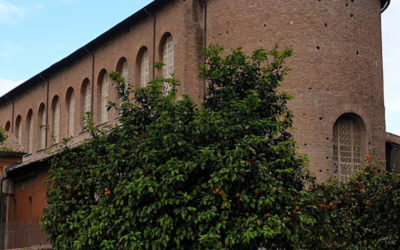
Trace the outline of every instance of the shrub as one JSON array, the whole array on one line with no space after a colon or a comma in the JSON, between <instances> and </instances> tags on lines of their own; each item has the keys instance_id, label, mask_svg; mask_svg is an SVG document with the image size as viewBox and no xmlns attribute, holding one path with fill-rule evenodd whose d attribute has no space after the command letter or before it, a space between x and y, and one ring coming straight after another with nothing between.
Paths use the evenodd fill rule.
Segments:
<instances>
[{"instance_id":1,"label":"shrub","mask_svg":"<svg viewBox=\"0 0 400 250\"><path fill-rule=\"evenodd\" d=\"M284 60L293 53L290 49L279 51L275 48L271 51L257 50L249 58L239 49L222 58L223 49L213 46L204 52L207 62L202 68L201 77L207 81L208 90L202 106L198 108L188 96L176 97L176 86L178 82L174 77L154 79L146 88L137 90L132 104L127 101L128 94L119 74L111 74L124 100L120 109L122 116L119 126L102 130L89 126L92 138L77 149L65 148L51 160L51 165L48 196L48 208L44 209L42 226L56 249L185 249L215 249L300 248L313 239L312 233L314 220L309 214L316 208L309 193L304 189L302 164L303 160L296 155L294 142L291 134L292 116L286 106L289 96L283 93L278 93L277 89L288 69L284 65ZM163 84L172 84L172 91L164 95L162 91Z\"/></svg>"},{"instance_id":2,"label":"shrub","mask_svg":"<svg viewBox=\"0 0 400 250\"><path fill-rule=\"evenodd\" d=\"M7 139L7 135L5 130L3 129L5 128L0 127L0 145Z\"/></svg>"},{"instance_id":3,"label":"shrub","mask_svg":"<svg viewBox=\"0 0 400 250\"><path fill-rule=\"evenodd\" d=\"M398 249L400 245L400 177L398 174L384 171L377 165L369 162L370 155L367 159L366 167L355 176L351 178L345 183L341 183L336 180L331 180L330 182L317 185L312 191L315 197L315 203L320 209L319 213L316 217L317 222L315 225L314 232L316 236L320 237L321 243L324 248L343 249Z\"/></svg>"}]
</instances>

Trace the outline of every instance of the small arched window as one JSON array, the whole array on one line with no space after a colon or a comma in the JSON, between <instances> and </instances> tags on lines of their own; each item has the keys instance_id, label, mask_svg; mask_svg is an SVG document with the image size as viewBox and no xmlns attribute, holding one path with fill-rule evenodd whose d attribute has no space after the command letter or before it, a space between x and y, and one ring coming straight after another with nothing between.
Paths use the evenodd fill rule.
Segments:
<instances>
[{"instance_id":1,"label":"small arched window","mask_svg":"<svg viewBox=\"0 0 400 250\"><path fill-rule=\"evenodd\" d=\"M81 90L81 103L80 107L81 113L80 111L81 119L81 126L82 128L85 124L84 123L86 113L91 112L92 110L92 92L90 87L90 83L89 79L85 78L87 79L83 80Z\"/></svg>"},{"instance_id":2,"label":"small arched window","mask_svg":"<svg viewBox=\"0 0 400 250\"><path fill-rule=\"evenodd\" d=\"M16 119L15 126L15 137L16 137L19 144L21 145L22 143L22 119L20 115L18 115Z\"/></svg>"},{"instance_id":3,"label":"small arched window","mask_svg":"<svg viewBox=\"0 0 400 250\"><path fill-rule=\"evenodd\" d=\"M141 87L145 87L150 80L150 59L148 51L146 47L142 47L140 51L139 51L137 63L138 63L139 67L138 71L139 75L139 80L138 78Z\"/></svg>"},{"instance_id":4,"label":"small arched window","mask_svg":"<svg viewBox=\"0 0 400 250\"><path fill-rule=\"evenodd\" d=\"M353 175L363 167L363 163L362 159L366 152L365 148L365 127L361 118L354 114L343 114L335 123L333 131L333 172L336 177L343 181L347 180L351 176Z\"/></svg>"},{"instance_id":5,"label":"small arched window","mask_svg":"<svg viewBox=\"0 0 400 250\"><path fill-rule=\"evenodd\" d=\"M91 92L90 83L89 79L86 78L83 82L81 88L80 108L81 127L82 127L86 124L84 124L84 120L86 113L91 112L92 108L91 101Z\"/></svg>"},{"instance_id":6,"label":"small arched window","mask_svg":"<svg viewBox=\"0 0 400 250\"><path fill-rule=\"evenodd\" d=\"M119 60L119 61L116 68L117 72L119 72L124 79L124 88L125 86L124 92L128 91L129 89L130 84L129 81L129 69L127 60L124 57ZM117 89L115 89L115 99L116 103L119 103L120 101L120 96Z\"/></svg>"},{"instance_id":7,"label":"small arched window","mask_svg":"<svg viewBox=\"0 0 400 250\"><path fill-rule=\"evenodd\" d=\"M46 133L47 129L46 122L46 115L45 104L43 103L41 103L40 107L39 105L38 120L38 136L39 134L38 146L40 150L44 149L46 146Z\"/></svg>"},{"instance_id":8,"label":"small arched window","mask_svg":"<svg viewBox=\"0 0 400 250\"><path fill-rule=\"evenodd\" d=\"M68 124L68 137L73 137L75 134L75 129L74 131L75 125L75 100L74 91L72 87L71 87L67 90L66 101L67 106Z\"/></svg>"},{"instance_id":9,"label":"small arched window","mask_svg":"<svg viewBox=\"0 0 400 250\"><path fill-rule=\"evenodd\" d=\"M124 57L120 59L117 65L117 70L124 78L126 85L130 84L129 83L129 72L128 63L126 59Z\"/></svg>"},{"instance_id":10,"label":"small arched window","mask_svg":"<svg viewBox=\"0 0 400 250\"><path fill-rule=\"evenodd\" d=\"M10 121L7 121L5 127L5 131L9 132L11 127L11 125Z\"/></svg>"},{"instance_id":11,"label":"small arched window","mask_svg":"<svg viewBox=\"0 0 400 250\"><path fill-rule=\"evenodd\" d=\"M99 81L98 104L99 110L98 115L99 113L99 121L100 123L104 123L108 122L108 108L107 108L109 100L109 78L106 70L102 70L100 74Z\"/></svg>"},{"instance_id":12,"label":"small arched window","mask_svg":"<svg viewBox=\"0 0 400 250\"><path fill-rule=\"evenodd\" d=\"M33 153L33 152L34 130L33 113L32 109L31 108L28 112L26 120L26 129L27 141L27 145L28 153Z\"/></svg>"},{"instance_id":13,"label":"small arched window","mask_svg":"<svg viewBox=\"0 0 400 250\"><path fill-rule=\"evenodd\" d=\"M52 132L52 137L54 141L55 145L56 144L60 142L60 126L61 112L61 108L60 101L57 95L53 98L52 105L52 124L51 128Z\"/></svg>"},{"instance_id":14,"label":"small arched window","mask_svg":"<svg viewBox=\"0 0 400 250\"><path fill-rule=\"evenodd\" d=\"M167 33L163 37L161 44L162 48L161 52L162 60L164 64L163 71L163 77L166 78L170 77L174 72L174 43L171 34ZM163 89L163 93L166 94L171 90L171 86L167 83L164 83Z\"/></svg>"}]
</instances>

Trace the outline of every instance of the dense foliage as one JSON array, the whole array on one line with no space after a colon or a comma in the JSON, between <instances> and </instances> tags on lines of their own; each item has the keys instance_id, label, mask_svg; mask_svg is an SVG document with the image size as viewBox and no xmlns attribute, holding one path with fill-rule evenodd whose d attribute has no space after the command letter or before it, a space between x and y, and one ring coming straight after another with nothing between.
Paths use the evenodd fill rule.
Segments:
<instances>
[{"instance_id":1,"label":"dense foliage","mask_svg":"<svg viewBox=\"0 0 400 250\"><path fill-rule=\"evenodd\" d=\"M212 47L204 53L207 62L201 70L201 77L206 80L208 88L203 104L198 108L188 96L177 97L176 86L180 83L173 77L156 79L134 93L134 100L129 101L129 89L118 73L110 74L122 98L121 104L111 104L121 112L120 125L100 130L91 123L90 115L86 126L92 137L78 148L65 147L52 158L48 194L48 206L42 215L42 225L55 249L255 249L262 247L269 249L397 249L400 241L400 179L399 175L383 171L367 160L365 169L344 184L334 181L317 185L302 167L304 161L296 155L295 144L291 135L292 116L286 106L289 96L276 90L288 69L284 65L284 60L291 55L291 50L255 51L250 58L239 49L224 57L220 47ZM164 84L170 84L173 88L168 94L163 94Z\"/></svg>"},{"instance_id":2,"label":"dense foliage","mask_svg":"<svg viewBox=\"0 0 400 250\"><path fill-rule=\"evenodd\" d=\"M367 156L365 169L345 183L341 183L336 180L332 180L328 183L318 185L314 190L310 190L315 196L315 202L319 208L319 213L316 217L318 222L314 229L315 235L319 236L324 248L345 249L399 249L400 245L400 175L393 173L384 171L376 165L369 163L371 156Z\"/></svg>"},{"instance_id":3,"label":"dense foliage","mask_svg":"<svg viewBox=\"0 0 400 250\"><path fill-rule=\"evenodd\" d=\"M3 158L11 151L10 148L7 147L4 142L7 140L8 136L4 128L0 127L0 161Z\"/></svg>"},{"instance_id":4,"label":"dense foliage","mask_svg":"<svg viewBox=\"0 0 400 250\"><path fill-rule=\"evenodd\" d=\"M0 146L2 142L3 143L7 138L7 135L4 129L5 128L0 127Z\"/></svg>"},{"instance_id":5,"label":"dense foliage","mask_svg":"<svg viewBox=\"0 0 400 250\"><path fill-rule=\"evenodd\" d=\"M302 200L308 197L302 182L302 161L295 155L295 145L288 130L292 123L292 117L286 106L289 96L277 93L277 88L287 70L283 65L284 59L291 55L291 50L255 51L251 57L246 56L240 49L225 57L221 57L222 48L212 47L204 53L208 63L201 69L201 77L208 82L208 93L202 106L198 108L188 96L176 97L177 79L155 79L146 87L135 92L134 105L123 101L121 109L122 116L120 126L100 131L90 127L93 138L77 149L66 148L53 158L48 196L48 206L43 215L43 225L54 247L61 249L99 249L186 248L200 249L209 248L256 248L262 246L269 248L295 248L310 231L302 230L303 225L312 225L312 220L303 213ZM112 78L118 83L121 94L127 100L124 83L118 74L111 74ZM162 84L173 85L173 90L166 95L162 93Z\"/></svg>"}]
</instances>

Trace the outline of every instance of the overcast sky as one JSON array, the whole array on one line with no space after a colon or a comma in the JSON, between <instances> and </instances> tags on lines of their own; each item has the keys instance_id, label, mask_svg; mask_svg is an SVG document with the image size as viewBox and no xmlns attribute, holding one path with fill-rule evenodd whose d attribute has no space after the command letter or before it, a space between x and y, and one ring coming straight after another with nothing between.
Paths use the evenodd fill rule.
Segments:
<instances>
[{"instance_id":1,"label":"overcast sky","mask_svg":"<svg viewBox=\"0 0 400 250\"><path fill-rule=\"evenodd\" d=\"M102 0L0 0L0 97L22 82L28 79L76 50L152 1L150 0L120 0L114 1ZM382 16L383 48L385 92L386 120L387 131L395 133L400 135L400 81L400 0L394 0Z\"/></svg>"},{"instance_id":2,"label":"overcast sky","mask_svg":"<svg viewBox=\"0 0 400 250\"><path fill-rule=\"evenodd\" d=\"M400 135L400 45L400 0L392 0L389 7L382 15L383 51L384 73L385 96L386 118L386 127L387 131Z\"/></svg>"}]
</instances>

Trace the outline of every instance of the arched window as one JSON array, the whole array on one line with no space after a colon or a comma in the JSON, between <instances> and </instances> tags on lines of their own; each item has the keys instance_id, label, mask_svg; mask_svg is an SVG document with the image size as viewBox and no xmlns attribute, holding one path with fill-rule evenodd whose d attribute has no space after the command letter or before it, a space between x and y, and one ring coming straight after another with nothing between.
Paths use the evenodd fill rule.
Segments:
<instances>
[{"instance_id":1,"label":"arched window","mask_svg":"<svg viewBox=\"0 0 400 250\"><path fill-rule=\"evenodd\" d=\"M72 87L71 87L67 90L66 101L67 106L68 124L68 137L73 137L75 133L75 129L74 131L75 125L75 100L74 91Z\"/></svg>"},{"instance_id":2,"label":"arched window","mask_svg":"<svg viewBox=\"0 0 400 250\"><path fill-rule=\"evenodd\" d=\"M161 43L162 49L161 53L163 64L164 62L163 73L163 77L166 78L170 77L174 72L174 43L172 37L169 33L168 33L163 36L163 38ZM166 94L171 90L171 86L168 83L164 83L163 89L163 93Z\"/></svg>"},{"instance_id":3,"label":"arched window","mask_svg":"<svg viewBox=\"0 0 400 250\"><path fill-rule=\"evenodd\" d=\"M54 141L55 145L56 144L60 142L60 127L61 111L61 107L60 102L58 96L56 96L53 98L52 107L52 124L51 128L52 132L52 137Z\"/></svg>"},{"instance_id":4,"label":"arched window","mask_svg":"<svg viewBox=\"0 0 400 250\"><path fill-rule=\"evenodd\" d=\"M333 172L335 176L344 181L363 167L363 163L362 159L365 154L365 127L363 121L359 116L352 114L343 114L336 122L334 126L333 133Z\"/></svg>"},{"instance_id":5,"label":"arched window","mask_svg":"<svg viewBox=\"0 0 400 250\"><path fill-rule=\"evenodd\" d=\"M128 91L129 87L129 72L128 63L126 59L126 58L122 57L119 61L116 68L117 72L119 72L124 79L125 80L124 84L125 89L124 90L125 92ZM117 89L115 89L115 99L116 103L119 103L120 101L120 97Z\"/></svg>"},{"instance_id":6,"label":"arched window","mask_svg":"<svg viewBox=\"0 0 400 250\"><path fill-rule=\"evenodd\" d=\"M109 78L106 70L102 70L100 74L99 81L98 104L99 110L98 115L99 113L99 121L100 123L104 123L108 122L108 112L107 107L109 99Z\"/></svg>"},{"instance_id":7,"label":"arched window","mask_svg":"<svg viewBox=\"0 0 400 250\"><path fill-rule=\"evenodd\" d=\"M138 80L140 84L141 87L145 87L150 80L150 59L148 51L146 47L142 47L139 52L137 61L137 65L139 65L139 69L138 70L139 76Z\"/></svg>"},{"instance_id":8,"label":"arched window","mask_svg":"<svg viewBox=\"0 0 400 250\"><path fill-rule=\"evenodd\" d=\"M46 133L47 129L46 122L46 115L45 104L43 103L41 103L40 107L39 105L38 120L38 136L39 134L38 146L40 150L44 149L46 146Z\"/></svg>"},{"instance_id":9,"label":"arched window","mask_svg":"<svg viewBox=\"0 0 400 250\"><path fill-rule=\"evenodd\" d=\"M120 59L117 65L117 70L120 74L121 72L122 77L124 77L125 82L128 86L129 82L129 71L128 64L126 58L124 58L124 57Z\"/></svg>"},{"instance_id":10,"label":"arched window","mask_svg":"<svg viewBox=\"0 0 400 250\"><path fill-rule=\"evenodd\" d=\"M28 153L33 153L33 145L34 137L33 139L34 133L34 127L33 116L33 112L31 108L28 112L26 120L26 127L27 143L27 147Z\"/></svg>"},{"instance_id":11,"label":"arched window","mask_svg":"<svg viewBox=\"0 0 400 250\"><path fill-rule=\"evenodd\" d=\"M85 114L88 112L91 112L92 108L91 101L91 92L90 83L89 79L86 78L83 82L81 88L80 108L81 126L82 128L85 124L84 123Z\"/></svg>"},{"instance_id":12,"label":"arched window","mask_svg":"<svg viewBox=\"0 0 400 250\"><path fill-rule=\"evenodd\" d=\"M9 132L10 130L11 125L10 121L7 121L5 127L5 131Z\"/></svg>"},{"instance_id":13,"label":"arched window","mask_svg":"<svg viewBox=\"0 0 400 250\"><path fill-rule=\"evenodd\" d=\"M16 137L19 144L21 145L22 143L22 119L20 115L18 115L16 119L15 126L15 137Z\"/></svg>"}]
</instances>

